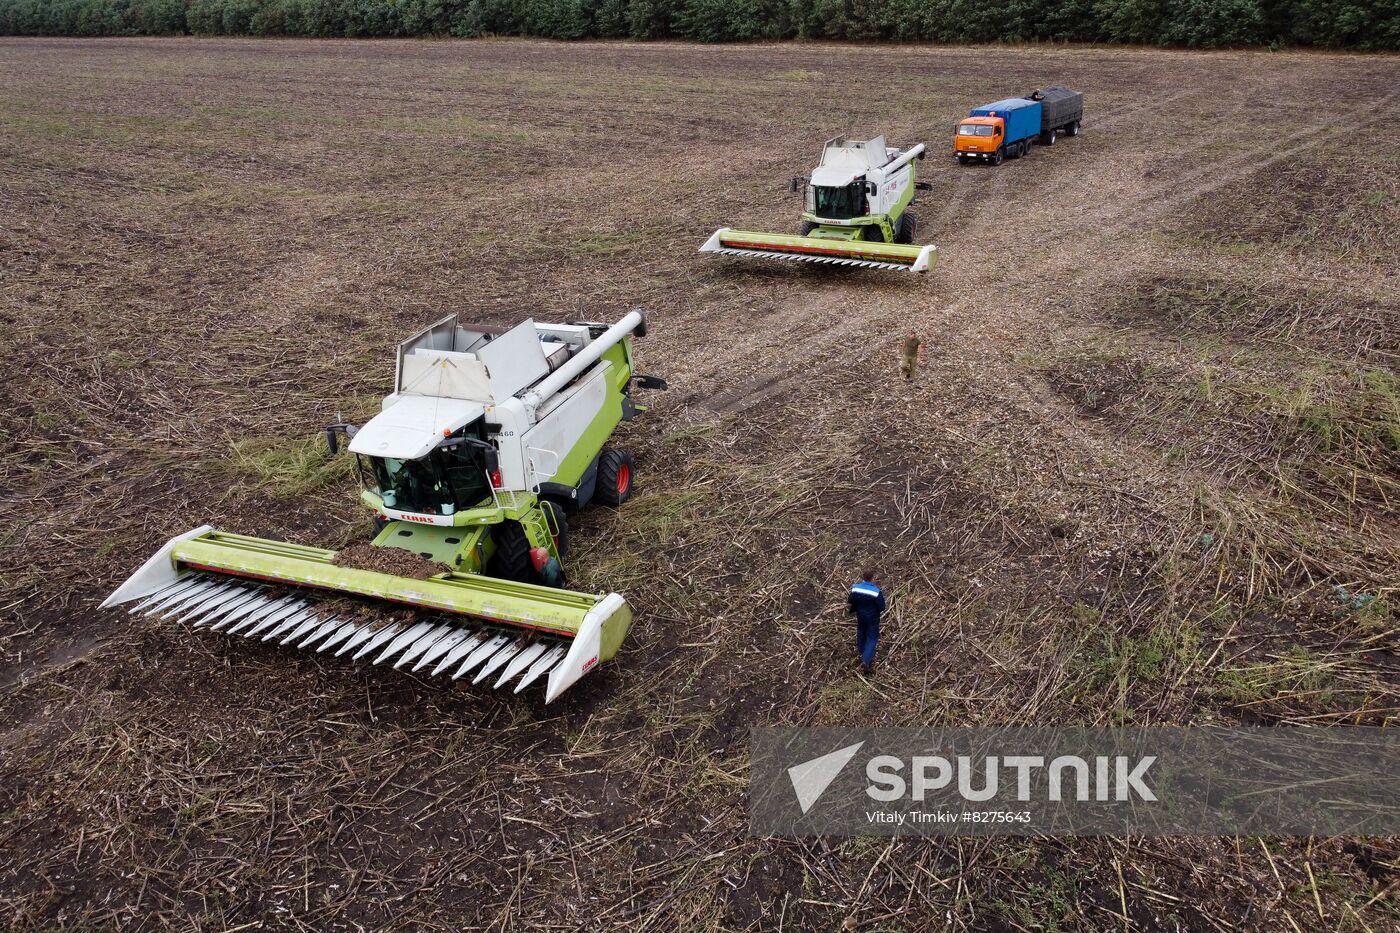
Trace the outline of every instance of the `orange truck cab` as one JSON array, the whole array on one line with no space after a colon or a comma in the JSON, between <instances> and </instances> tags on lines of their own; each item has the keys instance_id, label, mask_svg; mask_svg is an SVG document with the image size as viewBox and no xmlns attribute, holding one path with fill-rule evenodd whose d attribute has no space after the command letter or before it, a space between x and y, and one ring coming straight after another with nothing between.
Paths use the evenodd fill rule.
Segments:
<instances>
[{"instance_id":1,"label":"orange truck cab","mask_svg":"<svg viewBox=\"0 0 1400 933\"><path fill-rule=\"evenodd\" d=\"M1001 117L968 117L958 124L955 140L955 151L960 156L990 157L1001 148L1005 135L1005 125Z\"/></svg>"}]
</instances>

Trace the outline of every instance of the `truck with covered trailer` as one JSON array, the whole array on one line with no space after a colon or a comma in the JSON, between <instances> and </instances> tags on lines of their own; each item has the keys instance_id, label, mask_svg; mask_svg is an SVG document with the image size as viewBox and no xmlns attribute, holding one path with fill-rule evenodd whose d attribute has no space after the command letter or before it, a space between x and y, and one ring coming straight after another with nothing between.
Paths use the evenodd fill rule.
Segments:
<instances>
[{"instance_id":1,"label":"truck with covered trailer","mask_svg":"<svg viewBox=\"0 0 1400 933\"><path fill-rule=\"evenodd\" d=\"M955 154L961 165L979 161L999 165L1004 159L1024 157L1034 141L1044 145L1053 145L1061 134L1079 136L1083 111L1083 94L1066 88L1052 87L1023 97L1006 99L972 109L968 117L958 124L954 142Z\"/></svg>"}]
</instances>

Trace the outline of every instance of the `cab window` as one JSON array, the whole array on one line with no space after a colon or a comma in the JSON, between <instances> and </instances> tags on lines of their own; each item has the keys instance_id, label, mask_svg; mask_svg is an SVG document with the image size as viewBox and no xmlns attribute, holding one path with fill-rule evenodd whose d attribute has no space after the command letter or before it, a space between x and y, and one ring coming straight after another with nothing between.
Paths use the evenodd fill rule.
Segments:
<instances>
[{"instance_id":1,"label":"cab window","mask_svg":"<svg viewBox=\"0 0 1400 933\"><path fill-rule=\"evenodd\" d=\"M849 219L866 216L866 203L865 184L863 180L858 180L849 185L836 187L812 186L814 201L813 213L820 217L834 219Z\"/></svg>"}]
</instances>

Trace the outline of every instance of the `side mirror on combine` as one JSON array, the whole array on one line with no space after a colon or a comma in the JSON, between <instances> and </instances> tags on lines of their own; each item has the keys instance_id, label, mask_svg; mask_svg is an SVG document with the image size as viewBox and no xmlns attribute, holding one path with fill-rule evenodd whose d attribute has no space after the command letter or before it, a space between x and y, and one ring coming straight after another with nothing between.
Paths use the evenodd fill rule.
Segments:
<instances>
[{"instance_id":1,"label":"side mirror on combine","mask_svg":"<svg viewBox=\"0 0 1400 933\"><path fill-rule=\"evenodd\" d=\"M453 443L465 444L482 452L484 467L488 473L496 473L499 469L499 452L497 447L490 442L471 437L456 439Z\"/></svg>"},{"instance_id":2,"label":"side mirror on combine","mask_svg":"<svg viewBox=\"0 0 1400 933\"><path fill-rule=\"evenodd\" d=\"M334 458L340 451L340 446L338 435L344 435L348 440L354 437L358 430L357 426L347 423L338 423L324 428L329 455Z\"/></svg>"}]
</instances>

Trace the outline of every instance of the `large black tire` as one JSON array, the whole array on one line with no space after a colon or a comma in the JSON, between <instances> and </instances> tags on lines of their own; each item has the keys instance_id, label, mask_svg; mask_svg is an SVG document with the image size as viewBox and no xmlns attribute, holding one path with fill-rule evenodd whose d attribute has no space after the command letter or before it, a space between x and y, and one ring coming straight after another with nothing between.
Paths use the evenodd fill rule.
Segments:
<instances>
[{"instance_id":1,"label":"large black tire","mask_svg":"<svg viewBox=\"0 0 1400 933\"><path fill-rule=\"evenodd\" d=\"M555 502L546 500L541 503L542 510L546 512L547 527L553 532L558 531L553 535L557 553L561 558L567 556L569 547L569 535L568 518L563 508Z\"/></svg>"},{"instance_id":2,"label":"large black tire","mask_svg":"<svg viewBox=\"0 0 1400 933\"><path fill-rule=\"evenodd\" d=\"M509 520L496 524L490 533L496 549L486 565L487 576L519 582L538 583L538 577L530 557L530 544L523 527L519 522Z\"/></svg>"},{"instance_id":3,"label":"large black tire","mask_svg":"<svg viewBox=\"0 0 1400 933\"><path fill-rule=\"evenodd\" d=\"M900 218L897 224L895 242L901 244L910 244L914 243L916 228L916 224L912 215L907 210Z\"/></svg>"},{"instance_id":4,"label":"large black tire","mask_svg":"<svg viewBox=\"0 0 1400 933\"><path fill-rule=\"evenodd\" d=\"M808 236L818 225L814 223L804 221L801 226L800 231L800 236Z\"/></svg>"},{"instance_id":5,"label":"large black tire","mask_svg":"<svg viewBox=\"0 0 1400 933\"><path fill-rule=\"evenodd\" d=\"M624 449L612 448L604 448L600 455L596 488L594 498L603 504L618 507L631 497L633 485L634 463L632 455Z\"/></svg>"}]
</instances>

